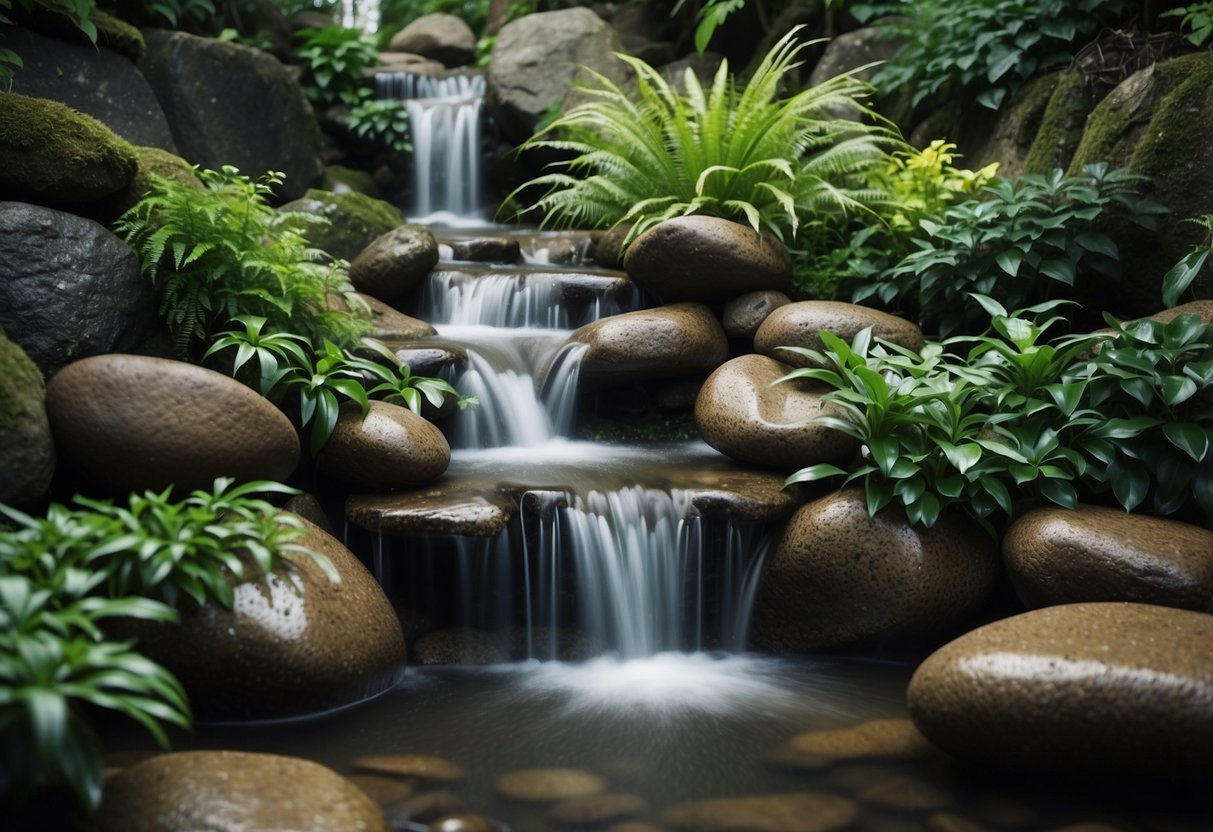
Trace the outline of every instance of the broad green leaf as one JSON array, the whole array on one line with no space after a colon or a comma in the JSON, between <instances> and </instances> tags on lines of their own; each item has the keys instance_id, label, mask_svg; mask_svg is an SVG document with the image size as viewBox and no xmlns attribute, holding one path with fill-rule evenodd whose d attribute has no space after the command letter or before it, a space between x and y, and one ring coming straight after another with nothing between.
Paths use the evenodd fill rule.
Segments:
<instances>
[{"instance_id":1,"label":"broad green leaf","mask_svg":"<svg viewBox=\"0 0 1213 832\"><path fill-rule=\"evenodd\" d=\"M1163 425L1163 433L1175 447L1185 452L1192 460L1199 462L1204 459L1209 449L1209 435L1205 428L1195 422L1170 422Z\"/></svg>"},{"instance_id":2,"label":"broad green leaf","mask_svg":"<svg viewBox=\"0 0 1213 832\"><path fill-rule=\"evenodd\" d=\"M827 464L818 464L801 469L788 477L785 483L785 487L802 482L811 482L834 476L845 476L848 472L836 466Z\"/></svg>"}]
</instances>

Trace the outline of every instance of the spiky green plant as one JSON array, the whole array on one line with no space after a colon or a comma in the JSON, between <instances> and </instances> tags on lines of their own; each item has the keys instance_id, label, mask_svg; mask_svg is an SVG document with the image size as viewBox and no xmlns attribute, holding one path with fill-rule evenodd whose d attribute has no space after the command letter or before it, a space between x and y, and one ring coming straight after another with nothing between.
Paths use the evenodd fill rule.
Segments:
<instances>
[{"instance_id":1,"label":"spiky green plant","mask_svg":"<svg viewBox=\"0 0 1213 832\"><path fill-rule=\"evenodd\" d=\"M549 148L575 157L527 184L549 188L535 205L545 213L545 225L604 227L620 222L634 223L628 241L663 220L691 214L708 214L735 220L786 239L794 236L805 218L825 213L844 215L865 211L886 199L885 193L869 185L869 170L886 163L886 150L904 145L896 131L885 125L863 101L872 88L848 73L784 98L778 98L782 80L800 64L800 55L811 44L797 41L799 26L775 44L743 88L723 63L706 91L691 70L684 75L685 95L678 92L659 72L635 57L618 55L637 75L637 91L625 91L600 74L591 73L594 83L580 88L587 98L522 145L524 149Z\"/></svg>"}]
</instances>

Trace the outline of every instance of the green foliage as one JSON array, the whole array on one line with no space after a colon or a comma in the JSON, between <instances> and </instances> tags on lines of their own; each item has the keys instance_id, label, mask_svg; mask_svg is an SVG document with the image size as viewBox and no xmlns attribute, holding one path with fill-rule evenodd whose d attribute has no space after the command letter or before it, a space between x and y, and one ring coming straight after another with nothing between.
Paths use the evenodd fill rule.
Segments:
<instances>
[{"instance_id":1,"label":"green foliage","mask_svg":"<svg viewBox=\"0 0 1213 832\"><path fill-rule=\"evenodd\" d=\"M903 146L894 131L862 119L873 114L861 101L870 88L850 75L840 76L785 99L777 98L781 81L796 65L807 44L796 43L797 27L775 45L744 87L739 88L724 63L706 91L690 70L685 75L686 95L678 94L660 73L636 58L620 56L638 75L637 92L625 92L600 74L583 92L588 98L524 144L523 148L547 148L576 155L560 172L549 173L528 183L548 188L537 204L549 224L603 227L622 221L634 223L629 240L661 221L690 214L710 214L738 221L788 240L796 234L803 217L870 211L885 196L867 184L872 167L884 164L884 148Z\"/></svg>"},{"instance_id":2,"label":"green foliage","mask_svg":"<svg viewBox=\"0 0 1213 832\"><path fill-rule=\"evenodd\" d=\"M98 31L96 25L90 18L96 4L94 0L15 0L16 8L27 13L38 11L47 11L63 16L86 36L91 43L97 43ZM19 55L13 50L0 46L0 89L6 90L11 89L14 70L22 68L23 62ZM0 0L0 37L2 39L5 28L12 25L14 21L5 13L14 10L14 0Z\"/></svg>"},{"instance_id":3,"label":"green foliage","mask_svg":"<svg viewBox=\"0 0 1213 832\"><path fill-rule=\"evenodd\" d=\"M1207 232L1205 241L1197 245L1167 272L1163 280L1162 294L1164 307L1174 307L1199 273L1213 250L1213 213L1205 215L1187 220L1204 228Z\"/></svg>"},{"instance_id":4,"label":"green foliage","mask_svg":"<svg viewBox=\"0 0 1213 832\"><path fill-rule=\"evenodd\" d=\"M1056 296L1073 296L1079 280L1118 280L1120 268L1118 247L1099 224L1109 218L1124 218L1150 228L1164 208L1141 197L1138 191L1145 179L1124 169L1109 171L1104 163L1087 166L1081 175L1064 177L1059 169L1048 175L1028 174L1013 180L999 178L985 188L987 199L957 203L945 211L941 219L921 219L918 225L927 235L912 240L917 249L886 273L856 290L855 301L874 296L886 304L897 301L916 308L920 322L944 335L967 329L966 322L976 311L971 294L989 295L1008 307L1021 307Z\"/></svg>"},{"instance_id":5,"label":"green foliage","mask_svg":"<svg viewBox=\"0 0 1213 832\"><path fill-rule=\"evenodd\" d=\"M357 29L349 29L335 25L320 29L301 29L296 36L302 42L296 49L296 56L304 66L303 87L309 99L318 106L341 104L352 107L368 96L370 91L363 85L362 70L378 65L378 49L373 40Z\"/></svg>"},{"instance_id":6,"label":"green foliage","mask_svg":"<svg viewBox=\"0 0 1213 832\"><path fill-rule=\"evenodd\" d=\"M912 102L915 106L928 99L938 102L960 95L996 110L1028 79L1071 61L1076 40L1115 20L1127 4L1120 0L904 0L899 3L855 4L851 12L862 19L877 13L893 14L879 25L891 34L904 38L904 45L872 80L884 94L904 87L913 90Z\"/></svg>"},{"instance_id":7,"label":"green foliage","mask_svg":"<svg viewBox=\"0 0 1213 832\"><path fill-rule=\"evenodd\" d=\"M1213 516L1213 412L1209 405L1213 374L1213 325L1204 325L1198 315L1184 313L1166 324L1148 319L1115 324L1115 332L1092 357L1072 368L1065 378L1068 385L1082 390L1083 405L1098 411L1102 418L1083 439L1082 451L1091 458L1098 488L1109 489L1127 511L1139 507L1149 498L1152 510L1161 514L1172 514L1195 502L1207 516Z\"/></svg>"},{"instance_id":8,"label":"green foliage","mask_svg":"<svg viewBox=\"0 0 1213 832\"><path fill-rule=\"evenodd\" d=\"M407 103L399 100L365 100L352 107L346 119L347 126L358 136L378 143L397 152L410 153L412 149L410 137Z\"/></svg>"},{"instance_id":9,"label":"green foliage","mask_svg":"<svg viewBox=\"0 0 1213 832\"><path fill-rule=\"evenodd\" d=\"M148 11L152 13L171 28L178 28L187 23L200 24L208 24L215 18L219 11L212 0L150 0L145 5Z\"/></svg>"},{"instance_id":10,"label":"green foliage","mask_svg":"<svg viewBox=\"0 0 1213 832\"><path fill-rule=\"evenodd\" d=\"M172 501L168 492L132 495L124 506L76 497L77 509L53 503L44 517L34 517L0 504L0 513L13 527L0 533L0 740L0 793L18 792L62 778L86 807L95 808L101 799L101 748L82 713L85 706L121 713L143 725L164 748L169 744L162 724L190 727L189 709L181 686L168 671L134 651L131 643L109 640L99 623L109 617L171 622L178 617L173 607L188 597L201 604L210 598L230 608L234 600L232 582L268 575L285 561L310 555L337 579L328 560L294 542L303 532L300 523L253 494L298 492L276 483L256 482L233 487L231 479L218 479L211 491L196 491L184 500Z\"/></svg>"},{"instance_id":11,"label":"green foliage","mask_svg":"<svg viewBox=\"0 0 1213 832\"><path fill-rule=\"evenodd\" d=\"M1161 13L1159 17L1167 17L1172 16L1181 17L1180 25L1182 29L1188 32L1188 38L1192 44L1199 47L1204 45L1213 33L1213 2L1206 1L1168 10Z\"/></svg>"}]
</instances>

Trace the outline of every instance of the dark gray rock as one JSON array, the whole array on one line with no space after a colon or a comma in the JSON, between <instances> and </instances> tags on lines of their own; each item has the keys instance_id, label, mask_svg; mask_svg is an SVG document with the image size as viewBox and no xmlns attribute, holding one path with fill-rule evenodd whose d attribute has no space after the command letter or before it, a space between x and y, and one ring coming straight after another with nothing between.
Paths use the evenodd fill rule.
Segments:
<instances>
[{"instance_id":1,"label":"dark gray rock","mask_svg":"<svg viewBox=\"0 0 1213 832\"><path fill-rule=\"evenodd\" d=\"M106 48L67 42L21 29L6 30L5 47L15 51L22 57L23 67L14 76L12 91L19 94L58 101L97 119L132 144L156 147L176 153L176 148L166 118L149 84L130 60Z\"/></svg>"},{"instance_id":2,"label":"dark gray rock","mask_svg":"<svg viewBox=\"0 0 1213 832\"><path fill-rule=\"evenodd\" d=\"M55 451L45 407L45 389L41 372L19 347L0 333L0 503L22 504L47 493L54 470Z\"/></svg>"},{"instance_id":3,"label":"dark gray rock","mask_svg":"<svg viewBox=\"0 0 1213 832\"><path fill-rule=\"evenodd\" d=\"M133 349L156 325L152 286L140 275L137 257L124 243L96 222L52 209L16 202L0 202L0 326L48 376L76 358Z\"/></svg>"},{"instance_id":4,"label":"dark gray rock","mask_svg":"<svg viewBox=\"0 0 1213 832\"><path fill-rule=\"evenodd\" d=\"M297 198L322 179L321 134L310 106L299 84L280 62L267 53L246 46L174 32L145 30L148 52L139 65L157 97L166 116L180 155L189 161L215 170L226 163L238 167L243 174L255 177L268 170L282 171L287 179L277 190L277 197L283 201Z\"/></svg>"}]
</instances>

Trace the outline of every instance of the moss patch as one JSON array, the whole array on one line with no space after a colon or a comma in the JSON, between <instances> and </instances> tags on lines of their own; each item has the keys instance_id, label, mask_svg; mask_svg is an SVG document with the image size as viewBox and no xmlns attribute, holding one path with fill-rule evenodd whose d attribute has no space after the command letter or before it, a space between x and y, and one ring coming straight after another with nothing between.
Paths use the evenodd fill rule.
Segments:
<instances>
[{"instance_id":1,"label":"moss patch","mask_svg":"<svg viewBox=\"0 0 1213 832\"><path fill-rule=\"evenodd\" d=\"M151 184L150 177L153 174L195 187L199 191L205 190L202 182L198 179L189 163L181 157L160 148L154 147L135 146L134 150L138 161L138 170L129 186L105 201L102 208L98 212L108 221L115 219L138 202L146 193Z\"/></svg>"},{"instance_id":2,"label":"moss patch","mask_svg":"<svg viewBox=\"0 0 1213 832\"><path fill-rule=\"evenodd\" d=\"M364 194L376 199L380 198L380 192L371 174L365 171L337 165L328 165L325 169L323 189L339 193L351 191Z\"/></svg>"},{"instance_id":3,"label":"moss patch","mask_svg":"<svg viewBox=\"0 0 1213 832\"><path fill-rule=\"evenodd\" d=\"M140 31L135 27L118 18L95 9L90 15L90 20L98 27L98 43L124 56L137 63L146 52L146 43Z\"/></svg>"},{"instance_id":4,"label":"moss patch","mask_svg":"<svg viewBox=\"0 0 1213 832\"><path fill-rule=\"evenodd\" d=\"M0 93L0 189L16 199L54 207L74 207L106 197L128 187L135 175L139 165L133 147L98 120L80 113L58 102L10 93Z\"/></svg>"},{"instance_id":5,"label":"moss patch","mask_svg":"<svg viewBox=\"0 0 1213 832\"><path fill-rule=\"evenodd\" d=\"M11 341L0 332L0 431L23 433L40 424L46 425L44 381L40 370L18 345Z\"/></svg>"},{"instance_id":6,"label":"moss patch","mask_svg":"<svg viewBox=\"0 0 1213 832\"><path fill-rule=\"evenodd\" d=\"M1062 74L1048 101L1035 136L1024 162L1025 172L1041 173L1057 168L1065 169L1070 163L1081 140L1088 116L1096 103L1080 72L1072 69Z\"/></svg>"},{"instance_id":7,"label":"moss patch","mask_svg":"<svg viewBox=\"0 0 1213 832\"><path fill-rule=\"evenodd\" d=\"M352 260L368 245L380 236L405 223L405 218L400 210L387 202L355 192L339 193L310 189L303 198L282 206L281 210L313 214L329 220L328 226L300 223L298 227L315 247L319 248L338 258Z\"/></svg>"}]
</instances>

